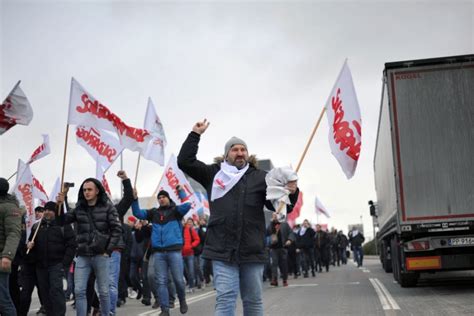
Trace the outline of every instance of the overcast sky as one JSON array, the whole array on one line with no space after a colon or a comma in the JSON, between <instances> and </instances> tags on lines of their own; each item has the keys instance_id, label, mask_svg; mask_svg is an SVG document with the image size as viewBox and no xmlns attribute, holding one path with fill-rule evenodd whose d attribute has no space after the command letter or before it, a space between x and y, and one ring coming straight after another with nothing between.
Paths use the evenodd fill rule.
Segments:
<instances>
[{"instance_id":1,"label":"overcast sky","mask_svg":"<svg viewBox=\"0 0 474 316\"><path fill-rule=\"evenodd\" d=\"M225 142L234 135L246 140L250 152L260 158L270 158L275 166L296 165L344 61L348 59L360 105L362 120L362 149L356 175L348 181L329 150L327 118L323 120L301 168L299 185L304 194L303 217L314 220L314 196L318 197L332 215L331 220L321 220L346 231L348 224L360 223L362 214L367 236L373 235L367 203L369 199L376 199L373 176L373 160L380 102L382 71L386 62L474 53L474 1L245 1L200 2L196 1L36 1L1 1L0 76L0 97L2 101L18 80L34 108L34 117L29 126L16 126L0 137L0 175L6 177L15 172L18 158L27 159L42 140L41 133L50 134L52 154L31 165L33 174L42 181L48 193L61 170L69 95L70 80L72 75L94 96L132 126L142 127L148 96L153 100L167 136L166 161L171 153L177 154L182 143L196 121L206 117L212 123L202 138L198 158L208 163L223 152ZM95 163L70 133L67 155L66 181L76 182L76 189L85 177L95 176ZM142 159L138 180L138 189L141 196L151 195L160 178L164 167ZM135 177L137 154L127 151L124 155L124 168L131 178ZM120 195L120 181L115 175L119 167L118 162L107 172L113 195Z\"/></svg>"}]
</instances>

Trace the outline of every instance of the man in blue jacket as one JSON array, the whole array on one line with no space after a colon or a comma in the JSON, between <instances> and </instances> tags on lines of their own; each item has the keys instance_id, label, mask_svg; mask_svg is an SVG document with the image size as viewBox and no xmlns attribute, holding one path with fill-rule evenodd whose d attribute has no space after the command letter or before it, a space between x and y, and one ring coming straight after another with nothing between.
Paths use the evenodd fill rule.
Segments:
<instances>
[{"instance_id":1,"label":"man in blue jacket","mask_svg":"<svg viewBox=\"0 0 474 316\"><path fill-rule=\"evenodd\" d=\"M180 304L180 312L183 314L187 312L188 308L185 297L185 287L183 279L183 261L181 251L183 245L182 228L181 220L191 207L191 203L185 203L177 206L171 199L167 191L162 190L157 195L159 207L146 210L140 208L138 199L133 202L132 207L133 215L138 218L143 220L147 220L152 223L152 230L151 243L153 254L155 274L158 276L158 289L162 312L159 314L165 316L169 315L169 296L167 284L168 284L168 270L170 269L173 280L175 284ZM182 201L186 195L179 185L176 187L179 197Z\"/></svg>"}]
</instances>

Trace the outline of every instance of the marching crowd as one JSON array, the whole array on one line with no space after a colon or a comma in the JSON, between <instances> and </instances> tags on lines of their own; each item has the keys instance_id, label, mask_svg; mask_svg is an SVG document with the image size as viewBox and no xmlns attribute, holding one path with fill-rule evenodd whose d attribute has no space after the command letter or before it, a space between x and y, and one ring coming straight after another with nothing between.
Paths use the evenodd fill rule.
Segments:
<instances>
[{"instance_id":1,"label":"marching crowd","mask_svg":"<svg viewBox=\"0 0 474 316\"><path fill-rule=\"evenodd\" d=\"M175 188L181 201L173 201L168 192L162 190L157 194L158 207L147 209L140 208L137 193L124 171L119 171L117 175L122 180L123 197L116 205L112 203L100 182L94 178L85 178L80 187L75 207L69 207L67 186L57 199L35 209L37 221L27 239L23 213L15 197L8 193L9 182L0 177L0 315L28 315L35 286L42 306L39 312L48 315L66 315L66 300L73 300L77 315L114 315L133 291L142 304L161 309L161 315L168 315L177 302L182 315L188 312L186 294L211 284L216 290L215 315L235 316L237 298L240 293L245 315L263 315L262 284L267 279L272 286L288 285L288 275L308 277L329 268L330 264L345 264L347 260L346 250L350 242L359 266L363 264L361 246L365 237L354 229L347 238L341 231L324 232L319 224L314 231L307 220L292 228L275 213L269 225L265 226L264 207L275 212L275 206L266 199L265 172L256 168L254 155L249 157L246 142L233 136L225 145L223 158L213 164L208 165L196 159L200 138L210 124L205 120L195 124L183 145L178 157L178 166L205 187L210 197L210 218L183 218L192 206L183 200L185 193L179 185ZM298 197L297 177L295 172L285 180L290 202L285 208L290 213ZM67 279L67 290L63 290L63 278ZM131 206L133 215L125 217Z\"/></svg>"}]
</instances>

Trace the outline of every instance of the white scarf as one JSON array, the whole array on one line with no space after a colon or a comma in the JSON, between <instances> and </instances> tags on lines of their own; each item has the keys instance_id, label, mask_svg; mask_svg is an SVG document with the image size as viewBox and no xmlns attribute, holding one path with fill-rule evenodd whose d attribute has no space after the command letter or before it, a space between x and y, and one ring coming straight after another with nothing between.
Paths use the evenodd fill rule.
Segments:
<instances>
[{"instance_id":1,"label":"white scarf","mask_svg":"<svg viewBox=\"0 0 474 316\"><path fill-rule=\"evenodd\" d=\"M213 201L220 198L229 192L238 182L248 169L249 165L248 162L245 167L239 170L237 167L230 165L225 161L221 163L221 168L214 178L213 183L211 195L211 201Z\"/></svg>"},{"instance_id":2,"label":"white scarf","mask_svg":"<svg viewBox=\"0 0 474 316\"><path fill-rule=\"evenodd\" d=\"M304 235L307 229L305 226L302 226L300 230L299 235L302 236Z\"/></svg>"}]
</instances>

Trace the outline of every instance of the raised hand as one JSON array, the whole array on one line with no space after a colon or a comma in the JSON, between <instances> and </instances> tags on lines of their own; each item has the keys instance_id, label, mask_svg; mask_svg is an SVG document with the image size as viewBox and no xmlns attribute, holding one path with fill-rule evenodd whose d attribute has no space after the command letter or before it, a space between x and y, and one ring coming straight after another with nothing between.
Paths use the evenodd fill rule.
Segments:
<instances>
[{"instance_id":1,"label":"raised hand","mask_svg":"<svg viewBox=\"0 0 474 316\"><path fill-rule=\"evenodd\" d=\"M207 121L207 119L202 120L204 121L200 121L195 124L192 129L193 132L200 134L200 135L204 133L208 127L210 123L210 122Z\"/></svg>"}]
</instances>

